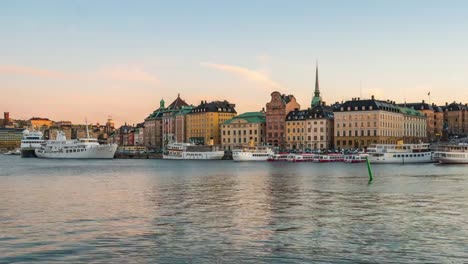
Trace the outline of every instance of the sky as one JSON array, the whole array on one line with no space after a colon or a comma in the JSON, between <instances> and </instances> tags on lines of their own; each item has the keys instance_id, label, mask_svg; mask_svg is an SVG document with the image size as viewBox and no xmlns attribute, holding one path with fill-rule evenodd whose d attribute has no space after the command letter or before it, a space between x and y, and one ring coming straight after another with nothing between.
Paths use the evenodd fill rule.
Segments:
<instances>
[{"instance_id":1,"label":"sky","mask_svg":"<svg viewBox=\"0 0 468 264\"><path fill-rule=\"evenodd\" d=\"M265 0L211 1L118 1L101 0L97 1L24 1L0 0L0 111L9 111L12 118L27 119L36 116L82 123L86 118L93 123L104 123L109 116L119 124L135 124L141 122L158 107L162 98L169 104L179 95L190 104L197 105L202 100L227 100L236 104L237 112L258 111L268 102L272 91L295 95L303 108L309 107L314 88L316 62L319 67L320 90L324 101L331 103L357 97L368 98L373 94L379 99L401 102L419 102L424 100L439 104L447 102L468 102L468 1L395 0L391 1L296 0L288 1Z\"/></svg>"}]
</instances>

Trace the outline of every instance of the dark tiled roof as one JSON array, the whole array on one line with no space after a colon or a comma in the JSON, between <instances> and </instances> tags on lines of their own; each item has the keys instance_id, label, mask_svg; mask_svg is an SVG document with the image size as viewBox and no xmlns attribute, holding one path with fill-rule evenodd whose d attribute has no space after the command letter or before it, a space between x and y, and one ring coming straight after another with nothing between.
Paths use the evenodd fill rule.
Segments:
<instances>
[{"instance_id":1,"label":"dark tiled roof","mask_svg":"<svg viewBox=\"0 0 468 264\"><path fill-rule=\"evenodd\" d=\"M191 110L191 113L208 112L216 112L233 113L237 113L235 110L235 104L230 104L229 102L225 101L216 101L208 103L206 101L202 102L202 103L196 107Z\"/></svg>"},{"instance_id":2,"label":"dark tiled roof","mask_svg":"<svg viewBox=\"0 0 468 264\"><path fill-rule=\"evenodd\" d=\"M329 119L333 119L334 117L333 111L332 107L328 106L320 105L318 105L310 109L303 110L299 110L291 111L286 117L286 121L298 120L313 119L322 119L324 118Z\"/></svg>"},{"instance_id":3,"label":"dark tiled roof","mask_svg":"<svg viewBox=\"0 0 468 264\"><path fill-rule=\"evenodd\" d=\"M348 111L363 111L363 109L366 111L379 110L393 112L400 112L400 110L398 106L393 102L389 101L382 101L371 99L367 100L353 100L347 101L341 105L338 109L334 110L337 112Z\"/></svg>"},{"instance_id":4,"label":"dark tiled roof","mask_svg":"<svg viewBox=\"0 0 468 264\"><path fill-rule=\"evenodd\" d=\"M184 100L180 98L180 95L178 95L178 97L166 108L169 110L179 110L184 106L188 106L188 105Z\"/></svg>"},{"instance_id":5,"label":"dark tiled roof","mask_svg":"<svg viewBox=\"0 0 468 264\"><path fill-rule=\"evenodd\" d=\"M447 105L443 107L443 110L446 111L458 111L467 110L468 108L468 106L465 104L453 102L453 103Z\"/></svg>"},{"instance_id":6,"label":"dark tiled roof","mask_svg":"<svg viewBox=\"0 0 468 264\"><path fill-rule=\"evenodd\" d=\"M433 106L423 101L424 102L418 103L411 103L397 104L400 106L414 109L415 110L434 110Z\"/></svg>"}]
</instances>

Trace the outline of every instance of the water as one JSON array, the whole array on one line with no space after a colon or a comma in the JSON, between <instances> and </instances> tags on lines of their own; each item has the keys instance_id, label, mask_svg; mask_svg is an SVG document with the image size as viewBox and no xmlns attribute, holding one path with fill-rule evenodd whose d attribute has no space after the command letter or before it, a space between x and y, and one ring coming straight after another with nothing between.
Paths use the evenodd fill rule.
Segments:
<instances>
[{"instance_id":1,"label":"water","mask_svg":"<svg viewBox=\"0 0 468 264\"><path fill-rule=\"evenodd\" d=\"M367 185L367 171L364 164L345 164L235 163L231 161L198 161L188 162L157 160L121 160L99 161L23 159L18 157L1 155L0 160L0 263L287 263L462 263L468 261L468 166L406 165L374 165L374 183Z\"/></svg>"}]
</instances>

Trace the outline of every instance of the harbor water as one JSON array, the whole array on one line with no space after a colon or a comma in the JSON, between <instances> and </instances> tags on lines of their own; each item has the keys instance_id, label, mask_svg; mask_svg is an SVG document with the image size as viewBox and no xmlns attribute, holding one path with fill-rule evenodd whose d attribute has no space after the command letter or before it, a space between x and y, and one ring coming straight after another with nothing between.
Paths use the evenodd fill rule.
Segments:
<instances>
[{"instance_id":1,"label":"harbor water","mask_svg":"<svg viewBox=\"0 0 468 264\"><path fill-rule=\"evenodd\" d=\"M374 181L369 185L366 164L326 164L277 162L239 163L228 161L109 160L42 160L0 155L0 263L466 263L468 259L468 166L443 166L431 164L413 165L373 165Z\"/></svg>"}]
</instances>

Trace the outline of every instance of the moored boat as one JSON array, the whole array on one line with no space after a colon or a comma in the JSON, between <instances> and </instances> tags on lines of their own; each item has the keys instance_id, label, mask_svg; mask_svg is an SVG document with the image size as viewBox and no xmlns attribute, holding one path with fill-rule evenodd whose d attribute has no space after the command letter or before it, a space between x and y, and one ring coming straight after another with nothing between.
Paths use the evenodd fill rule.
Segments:
<instances>
[{"instance_id":1,"label":"moored boat","mask_svg":"<svg viewBox=\"0 0 468 264\"><path fill-rule=\"evenodd\" d=\"M41 145L46 141L43 139L43 135L42 133L38 131L34 131L24 130L23 133L23 137L21 141L20 151L22 157L36 157L35 151L36 149L41 147Z\"/></svg>"},{"instance_id":2,"label":"moored boat","mask_svg":"<svg viewBox=\"0 0 468 264\"><path fill-rule=\"evenodd\" d=\"M418 144L379 144L371 145L368 149L368 158L371 163L380 164L397 164L420 163L429 163L434 162L433 155L429 148L429 144L425 143L420 143Z\"/></svg>"},{"instance_id":3,"label":"moored boat","mask_svg":"<svg viewBox=\"0 0 468 264\"><path fill-rule=\"evenodd\" d=\"M288 160L288 156L291 154L288 153L281 153L277 154L274 154L270 156L267 160L268 161L274 162L277 161L286 161Z\"/></svg>"},{"instance_id":4,"label":"moored boat","mask_svg":"<svg viewBox=\"0 0 468 264\"><path fill-rule=\"evenodd\" d=\"M346 155L344 158L344 162L347 163L362 163L366 162L366 157L369 155L365 154L354 154L350 155Z\"/></svg>"},{"instance_id":5,"label":"moored boat","mask_svg":"<svg viewBox=\"0 0 468 264\"><path fill-rule=\"evenodd\" d=\"M166 150L163 155L163 159L182 160L218 160L222 159L224 155L224 151L219 149L214 146L200 146L190 143L172 143L167 146Z\"/></svg>"},{"instance_id":6,"label":"moored boat","mask_svg":"<svg viewBox=\"0 0 468 264\"><path fill-rule=\"evenodd\" d=\"M274 153L270 148L266 147L256 146L258 147L250 147L241 149L233 150L232 152L232 156L234 161L267 161L270 156L274 155Z\"/></svg>"},{"instance_id":7,"label":"moored boat","mask_svg":"<svg viewBox=\"0 0 468 264\"><path fill-rule=\"evenodd\" d=\"M87 128L87 136L88 137L76 140L67 140L65 135L62 131L58 131L56 140L48 140L43 143L40 148L35 149L35 153L38 158L67 159L113 159L117 149L117 144L112 144L100 145L97 139L91 138L89 137L89 133Z\"/></svg>"},{"instance_id":8,"label":"moored boat","mask_svg":"<svg viewBox=\"0 0 468 264\"><path fill-rule=\"evenodd\" d=\"M443 164L468 164L468 144L464 143L460 143L462 144L454 145L448 145L444 146L442 150L434 152L434 158L438 163Z\"/></svg>"},{"instance_id":9,"label":"moored boat","mask_svg":"<svg viewBox=\"0 0 468 264\"><path fill-rule=\"evenodd\" d=\"M327 155L318 155L314 160L314 162L324 163L337 162L343 162L344 160L344 156L340 154L331 154Z\"/></svg>"}]
</instances>

